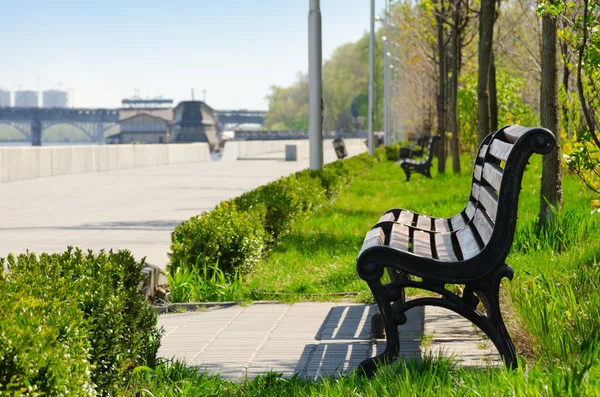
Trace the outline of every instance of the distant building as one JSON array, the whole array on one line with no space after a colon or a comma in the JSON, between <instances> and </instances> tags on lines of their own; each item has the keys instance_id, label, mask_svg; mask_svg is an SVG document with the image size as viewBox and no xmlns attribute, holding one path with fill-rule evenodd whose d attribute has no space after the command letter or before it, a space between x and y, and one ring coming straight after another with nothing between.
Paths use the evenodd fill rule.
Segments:
<instances>
[{"instance_id":1,"label":"distant building","mask_svg":"<svg viewBox=\"0 0 600 397\"><path fill-rule=\"evenodd\" d=\"M0 91L0 107L10 107L11 105L11 94L9 91L1 90Z\"/></svg>"},{"instance_id":2,"label":"distant building","mask_svg":"<svg viewBox=\"0 0 600 397\"><path fill-rule=\"evenodd\" d=\"M68 93L64 91L56 90L48 90L43 92L42 99L43 97L43 108L64 108L68 107Z\"/></svg>"},{"instance_id":3,"label":"distant building","mask_svg":"<svg viewBox=\"0 0 600 397\"><path fill-rule=\"evenodd\" d=\"M38 100L38 93L35 91L15 91L14 106L17 107L39 107Z\"/></svg>"},{"instance_id":4,"label":"distant building","mask_svg":"<svg viewBox=\"0 0 600 397\"><path fill-rule=\"evenodd\" d=\"M214 110L205 103L201 101L183 101L176 106L174 110L174 117L171 131L170 142L208 142L212 150L218 145L217 132L218 122Z\"/></svg>"},{"instance_id":5,"label":"distant building","mask_svg":"<svg viewBox=\"0 0 600 397\"><path fill-rule=\"evenodd\" d=\"M168 108L153 109L147 108L143 109L122 109L119 113L119 120L120 132L106 138L106 143L113 144L144 143L148 144L167 143L169 139L170 125L173 113L172 109Z\"/></svg>"}]
</instances>

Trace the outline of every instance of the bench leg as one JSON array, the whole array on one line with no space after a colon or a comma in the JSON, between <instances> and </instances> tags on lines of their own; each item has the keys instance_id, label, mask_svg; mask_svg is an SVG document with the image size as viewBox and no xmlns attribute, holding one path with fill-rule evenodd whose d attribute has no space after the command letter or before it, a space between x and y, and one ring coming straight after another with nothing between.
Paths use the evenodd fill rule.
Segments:
<instances>
[{"instance_id":1,"label":"bench leg","mask_svg":"<svg viewBox=\"0 0 600 397\"><path fill-rule=\"evenodd\" d=\"M386 337L386 347L383 353L371 358L362 361L357 370L365 376L370 377L376 372L378 365L388 365L393 363L398 356L400 347L399 342L398 326L396 323L392 304L379 293L383 289L380 282L378 286L368 286L371 288L383 320Z\"/></svg>"},{"instance_id":2,"label":"bench leg","mask_svg":"<svg viewBox=\"0 0 600 397\"><path fill-rule=\"evenodd\" d=\"M385 326L383 317L380 311L378 311L371 317L371 321L370 334L371 338L379 339L383 339L385 336ZM395 269L388 267L387 270L389 277L392 282L397 281L404 280L408 279L408 276L400 272ZM402 305L406 300L405 290L403 288L401 291L401 296L399 300L393 302L392 306L394 310L394 313L396 313L396 307Z\"/></svg>"},{"instance_id":3,"label":"bench leg","mask_svg":"<svg viewBox=\"0 0 600 397\"><path fill-rule=\"evenodd\" d=\"M406 176L406 180L404 180L408 182L410 179L411 173L410 168L407 163L402 163L401 166L403 170L404 171Z\"/></svg>"},{"instance_id":4,"label":"bench leg","mask_svg":"<svg viewBox=\"0 0 600 397\"><path fill-rule=\"evenodd\" d=\"M515 369L518 365L515 349L511 338L505 326L501 311L499 298L500 284L501 280L505 277L510 280L513 276L513 271L511 267L505 264L492 279L483 285L468 286L465 291L465 295L471 295L475 292L485 308L486 314L484 324L477 324L486 334L496 347L502 357L507 369Z\"/></svg>"},{"instance_id":5,"label":"bench leg","mask_svg":"<svg viewBox=\"0 0 600 397\"><path fill-rule=\"evenodd\" d=\"M378 365L388 365L393 363L398 356L400 347L399 342L398 326L406 322L406 317L403 312L399 311L406 301L405 288L397 290L392 302L380 280L376 282L368 284L377 303L379 310L373 316L371 320L371 336L377 338L386 337L386 348L383 353L375 357L365 360L360 364L359 369L364 375L371 376L376 370ZM409 280L408 275L389 267L388 266L387 271L390 278L391 282Z\"/></svg>"}]
</instances>

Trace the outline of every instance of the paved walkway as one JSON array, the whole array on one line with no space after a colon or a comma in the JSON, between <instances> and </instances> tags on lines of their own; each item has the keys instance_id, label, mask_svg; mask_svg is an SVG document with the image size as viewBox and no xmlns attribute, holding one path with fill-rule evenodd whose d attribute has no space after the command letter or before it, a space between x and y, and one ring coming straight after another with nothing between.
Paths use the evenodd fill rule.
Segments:
<instances>
[{"instance_id":1,"label":"paved walkway","mask_svg":"<svg viewBox=\"0 0 600 397\"><path fill-rule=\"evenodd\" d=\"M138 260L145 256L148 262L164 269L167 263L172 231L181 222L212 208L220 202L239 195L278 178L308 167L308 159L286 163L282 154L270 156L282 160L253 160L249 161L192 163L89 174L82 174L30 180L0 184L0 195L2 203L0 207L0 257L5 257L10 253L22 253L28 250L38 253L45 252L62 252L69 246L95 250L106 249L129 249ZM336 159L333 148L325 149L325 160L329 162Z\"/></svg>"},{"instance_id":2,"label":"paved walkway","mask_svg":"<svg viewBox=\"0 0 600 397\"><path fill-rule=\"evenodd\" d=\"M159 325L165 330L159 355L166 358L175 358L228 379L239 379L247 375L252 376L272 370L289 377L296 373L303 377L313 379L320 376L333 375L350 371L357 367L360 362L385 348L385 340L373 340L369 338L370 318L376 309L374 305L339 303L298 303L293 305L277 304L262 304L210 309L206 311L175 314L164 314L159 317ZM413 309L407 312L408 322L399 328L401 343L401 358L406 359L419 359L424 354L431 354L435 356L441 352L448 356L455 354L455 358L461 365L470 366L498 365L500 361L495 350L468 321L453 313L439 308L427 307ZM434 338L422 338L424 334Z\"/></svg>"}]
</instances>

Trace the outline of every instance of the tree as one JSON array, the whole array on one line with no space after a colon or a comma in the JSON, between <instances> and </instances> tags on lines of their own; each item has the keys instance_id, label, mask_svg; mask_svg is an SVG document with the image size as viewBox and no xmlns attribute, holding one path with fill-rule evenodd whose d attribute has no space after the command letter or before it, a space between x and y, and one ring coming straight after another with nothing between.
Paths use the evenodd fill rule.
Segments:
<instances>
[{"instance_id":1,"label":"tree","mask_svg":"<svg viewBox=\"0 0 600 397\"><path fill-rule=\"evenodd\" d=\"M562 172L560 150L560 140L558 94L557 18L551 11L545 12L542 7L542 36L541 59L541 87L540 94L541 125L554 133L556 137L556 145L550 154L543 157L543 165L540 196L539 224L543 226L550 224L553 218L553 208L558 208L562 206Z\"/></svg>"},{"instance_id":2,"label":"tree","mask_svg":"<svg viewBox=\"0 0 600 397\"><path fill-rule=\"evenodd\" d=\"M438 144L438 173L445 173L445 162L446 158L445 154L446 138L445 140L446 130L446 83L447 79L446 62L446 44L444 34L444 24L446 9L444 0L440 0L436 5L437 38L438 64L438 84L437 107L437 123L438 121L437 133L441 138Z\"/></svg>"},{"instance_id":3,"label":"tree","mask_svg":"<svg viewBox=\"0 0 600 397\"><path fill-rule=\"evenodd\" d=\"M600 133L598 123L600 115L600 57L600 8L596 1L582 0L577 2L563 0L553 2L554 12L565 20L565 29L561 31L561 38L567 45L572 54L575 61L571 68L576 68L570 72L575 73L577 96L571 103L579 105L580 114L572 115L568 112L570 118L568 126L572 123L575 127L576 134L575 139L567 142L566 164L584 183L588 188L600 195ZM595 206L600 207L600 201L595 200ZM567 102L571 102L567 91Z\"/></svg>"},{"instance_id":4,"label":"tree","mask_svg":"<svg viewBox=\"0 0 600 397\"><path fill-rule=\"evenodd\" d=\"M478 67L478 86L477 90L478 94L478 133L480 142L491 132L490 113L489 79L492 57L493 40L496 0L481 0L479 28L479 49L478 54L479 58Z\"/></svg>"},{"instance_id":5,"label":"tree","mask_svg":"<svg viewBox=\"0 0 600 397\"><path fill-rule=\"evenodd\" d=\"M451 60L450 101L450 128L452 135L451 142L452 164L454 173L460 173L460 154L458 136L458 115L457 111L458 93L459 74L460 62L460 51L459 47L461 16L462 12L461 8L462 4L462 0L455 0L453 6L454 6L452 23Z\"/></svg>"}]
</instances>

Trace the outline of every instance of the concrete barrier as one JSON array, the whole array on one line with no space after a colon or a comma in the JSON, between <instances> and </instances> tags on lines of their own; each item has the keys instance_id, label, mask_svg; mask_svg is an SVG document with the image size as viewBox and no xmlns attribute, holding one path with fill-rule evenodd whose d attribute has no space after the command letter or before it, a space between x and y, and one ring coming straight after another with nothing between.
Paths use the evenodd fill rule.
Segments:
<instances>
[{"instance_id":1,"label":"concrete barrier","mask_svg":"<svg viewBox=\"0 0 600 397\"><path fill-rule=\"evenodd\" d=\"M270 140L268 141L229 141L225 143L222 156L221 161L233 161L241 159L259 158L271 154L284 158L285 148L286 145L296 145L297 149L297 159L306 159L310 157L309 140ZM350 155L353 155L367 151L367 147L364 142L365 139L355 138L343 139ZM324 150L334 150L332 140L324 140Z\"/></svg>"},{"instance_id":2,"label":"concrete barrier","mask_svg":"<svg viewBox=\"0 0 600 397\"><path fill-rule=\"evenodd\" d=\"M189 144L120 145L100 145L49 147L12 147L0 148L0 183L54 176L75 174L100 172L192 162L205 162L210 161L210 151L207 143L193 143Z\"/></svg>"}]
</instances>

